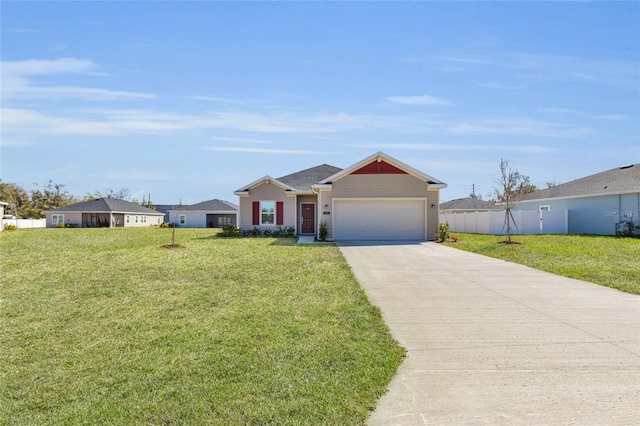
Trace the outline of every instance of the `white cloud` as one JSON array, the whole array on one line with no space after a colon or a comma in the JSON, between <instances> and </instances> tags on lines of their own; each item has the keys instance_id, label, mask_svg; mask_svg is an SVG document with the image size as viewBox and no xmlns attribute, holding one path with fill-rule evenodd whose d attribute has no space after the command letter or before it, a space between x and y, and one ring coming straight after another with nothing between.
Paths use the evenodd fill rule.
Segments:
<instances>
[{"instance_id":1,"label":"white cloud","mask_svg":"<svg viewBox=\"0 0 640 426\"><path fill-rule=\"evenodd\" d=\"M61 74L65 75L74 74L105 75L98 71L97 65L89 60L70 58L63 58L54 60L30 60L11 62L1 62L2 80L1 95L4 100L11 99L49 99L74 98L93 101L149 99L156 97L152 94L115 90L110 90L101 88L66 86L49 86L34 84L33 80L42 75Z\"/></svg>"},{"instance_id":2,"label":"white cloud","mask_svg":"<svg viewBox=\"0 0 640 426\"><path fill-rule=\"evenodd\" d=\"M433 96L427 95L420 95L418 96L401 96L387 97L386 100L390 102L395 103L406 105L445 105L449 102Z\"/></svg>"},{"instance_id":3,"label":"white cloud","mask_svg":"<svg viewBox=\"0 0 640 426\"><path fill-rule=\"evenodd\" d=\"M488 134L503 135L521 135L560 138L572 138L590 136L596 132L588 127L579 127L562 124L525 119L489 119L466 122L452 125L448 127L447 132L454 134L467 134L484 135Z\"/></svg>"},{"instance_id":4,"label":"white cloud","mask_svg":"<svg viewBox=\"0 0 640 426\"><path fill-rule=\"evenodd\" d=\"M321 154L325 153L321 151L305 150L281 149L257 148L231 147L204 147L203 150L211 151L230 152L254 153L265 154L287 154L291 155L300 154Z\"/></svg>"}]
</instances>

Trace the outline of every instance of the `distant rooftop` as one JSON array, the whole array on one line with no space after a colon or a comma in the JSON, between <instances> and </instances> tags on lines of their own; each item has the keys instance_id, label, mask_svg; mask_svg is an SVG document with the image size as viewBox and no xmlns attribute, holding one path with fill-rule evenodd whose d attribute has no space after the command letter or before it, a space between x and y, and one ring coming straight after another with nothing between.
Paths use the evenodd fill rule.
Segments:
<instances>
[{"instance_id":1,"label":"distant rooftop","mask_svg":"<svg viewBox=\"0 0 640 426\"><path fill-rule=\"evenodd\" d=\"M521 201L538 200L545 199L575 197L595 195L615 194L640 191L640 164L633 164L627 166L619 167L544 189L527 194L518 200Z\"/></svg>"}]
</instances>

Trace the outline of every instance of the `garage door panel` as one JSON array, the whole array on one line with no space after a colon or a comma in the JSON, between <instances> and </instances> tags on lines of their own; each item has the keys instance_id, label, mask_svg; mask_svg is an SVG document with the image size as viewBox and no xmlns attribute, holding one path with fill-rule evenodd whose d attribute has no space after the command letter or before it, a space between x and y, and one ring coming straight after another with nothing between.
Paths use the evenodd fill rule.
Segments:
<instances>
[{"instance_id":1,"label":"garage door panel","mask_svg":"<svg viewBox=\"0 0 640 426\"><path fill-rule=\"evenodd\" d=\"M426 222L425 199L400 200L396 199L391 200L382 198L380 199L354 200L336 200L334 206L334 239L339 240L424 240Z\"/></svg>"}]
</instances>

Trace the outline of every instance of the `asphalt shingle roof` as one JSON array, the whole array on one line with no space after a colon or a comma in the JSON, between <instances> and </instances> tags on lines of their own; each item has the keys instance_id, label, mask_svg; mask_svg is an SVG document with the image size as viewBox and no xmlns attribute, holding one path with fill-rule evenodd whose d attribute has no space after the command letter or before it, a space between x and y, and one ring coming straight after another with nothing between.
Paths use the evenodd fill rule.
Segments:
<instances>
[{"instance_id":1,"label":"asphalt shingle roof","mask_svg":"<svg viewBox=\"0 0 640 426\"><path fill-rule=\"evenodd\" d=\"M285 184L298 190L310 191L312 185L317 183L341 171L343 169L326 164L322 164L322 165L310 168L278 178L277 180Z\"/></svg>"},{"instance_id":2,"label":"asphalt shingle roof","mask_svg":"<svg viewBox=\"0 0 640 426\"><path fill-rule=\"evenodd\" d=\"M616 168L561 184L525 195L518 201L524 201L555 198L575 197L602 194L614 194L638 191L640 192L640 164L633 164L633 165Z\"/></svg>"},{"instance_id":3,"label":"asphalt shingle roof","mask_svg":"<svg viewBox=\"0 0 640 426\"><path fill-rule=\"evenodd\" d=\"M175 211L220 211L237 212L239 207L235 204L222 200L216 199L212 199L195 204L191 205L181 206L170 210Z\"/></svg>"},{"instance_id":4,"label":"asphalt shingle roof","mask_svg":"<svg viewBox=\"0 0 640 426\"><path fill-rule=\"evenodd\" d=\"M495 204L491 202L473 198L469 197L470 198L465 198L453 200L448 201L440 204L440 209L443 210L497 210L499 209Z\"/></svg>"},{"instance_id":5,"label":"asphalt shingle roof","mask_svg":"<svg viewBox=\"0 0 640 426\"><path fill-rule=\"evenodd\" d=\"M104 213L122 213L155 214L162 214L162 213L121 199L109 198L99 198L49 210L51 212L81 212Z\"/></svg>"}]
</instances>

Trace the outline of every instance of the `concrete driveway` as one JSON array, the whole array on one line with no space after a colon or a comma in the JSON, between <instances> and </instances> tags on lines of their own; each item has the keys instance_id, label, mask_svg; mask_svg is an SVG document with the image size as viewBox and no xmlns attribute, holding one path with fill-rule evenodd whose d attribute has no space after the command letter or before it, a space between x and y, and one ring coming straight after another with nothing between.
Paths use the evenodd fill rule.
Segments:
<instances>
[{"instance_id":1,"label":"concrete driveway","mask_svg":"<svg viewBox=\"0 0 640 426\"><path fill-rule=\"evenodd\" d=\"M434 243L378 244L369 242L338 244L373 304L379 307L394 336L408 351L407 357L368 421L369 425L478 424L540 424L613 425L640 424L640 297L604 287L543 272L519 265L466 252Z\"/></svg>"}]
</instances>

